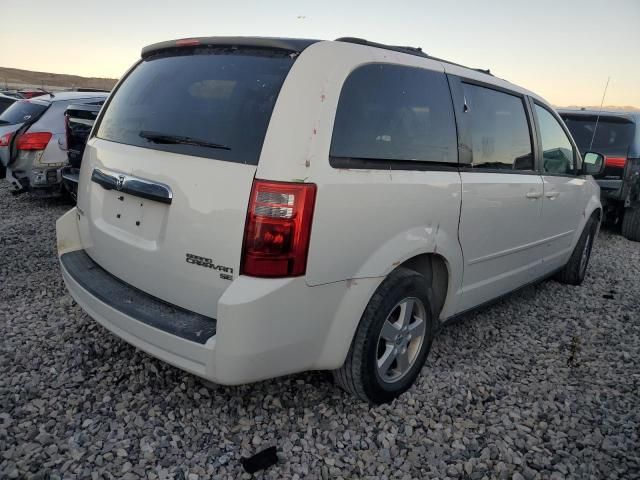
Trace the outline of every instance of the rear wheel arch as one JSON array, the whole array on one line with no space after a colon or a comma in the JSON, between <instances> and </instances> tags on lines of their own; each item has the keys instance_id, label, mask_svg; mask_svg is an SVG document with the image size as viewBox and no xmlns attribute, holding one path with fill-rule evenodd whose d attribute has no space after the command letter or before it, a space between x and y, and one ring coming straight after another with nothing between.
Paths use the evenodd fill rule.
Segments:
<instances>
[{"instance_id":1,"label":"rear wheel arch","mask_svg":"<svg viewBox=\"0 0 640 480\"><path fill-rule=\"evenodd\" d=\"M334 380L342 389L372 404L377 404L389 402L410 388L421 371L435 334L437 326L433 313L431 286L423 275L409 268L399 266L388 274L375 291L358 323L346 357L342 365L332 372ZM411 317L402 313L401 305L409 302L413 305L417 304L421 305L423 314L414 318L409 310ZM400 318L412 318L423 325L421 333L417 333L406 323L408 330L400 323ZM399 359L411 346L411 342L419 341L411 360L403 363ZM395 313L399 308L398 327L391 334L385 326ZM387 379L380 371L381 367L386 372L385 365L389 368L397 368L400 372L399 378ZM385 338L384 347L381 351L381 338ZM398 363L387 363L385 356L389 361ZM420 336L412 338L413 333Z\"/></svg>"},{"instance_id":2,"label":"rear wheel arch","mask_svg":"<svg viewBox=\"0 0 640 480\"><path fill-rule=\"evenodd\" d=\"M433 303L432 306L434 317L438 319L446 301L449 290L449 279L451 278L449 262L442 256L436 253L424 253L413 257L405 261L397 267L412 270L424 277L427 282L431 285L432 299Z\"/></svg>"},{"instance_id":3,"label":"rear wheel arch","mask_svg":"<svg viewBox=\"0 0 640 480\"><path fill-rule=\"evenodd\" d=\"M452 277L450 262L442 255L431 252L418 254L404 260L391 264L386 272L379 276L363 279L368 285L358 301L356 309L340 309L332 322L332 326L325 340L325 346L319 356L318 364L321 369L331 369L338 368L345 360L367 307L375 296L381 285L400 270L411 271L423 277L429 286L427 294L429 296L430 312L436 323L449 295L455 289L448 287ZM359 284L362 279L354 278L347 281L347 287ZM349 315L349 320L345 322L344 315ZM335 361L341 362L336 366Z\"/></svg>"}]
</instances>

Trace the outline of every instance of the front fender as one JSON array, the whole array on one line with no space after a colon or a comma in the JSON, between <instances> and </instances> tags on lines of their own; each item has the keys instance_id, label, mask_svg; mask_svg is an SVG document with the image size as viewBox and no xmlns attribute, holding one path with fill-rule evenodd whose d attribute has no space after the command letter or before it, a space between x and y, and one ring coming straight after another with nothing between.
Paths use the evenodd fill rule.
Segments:
<instances>
[{"instance_id":1,"label":"front fender","mask_svg":"<svg viewBox=\"0 0 640 480\"><path fill-rule=\"evenodd\" d=\"M596 181L591 177L589 179L590 190L587 204L585 208L584 222L586 222L594 212L598 210L602 213L602 206L600 198L601 194L600 188ZM600 220L602 220L602 215L600 215Z\"/></svg>"},{"instance_id":2,"label":"front fender","mask_svg":"<svg viewBox=\"0 0 640 480\"><path fill-rule=\"evenodd\" d=\"M581 219L572 243L572 252L575 247L582 233L587 222L595 212L599 211L598 220L598 232L600 227L600 223L602 220L602 206L600 198L600 188L596 181L590 176L588 180L590 186L587 203L582 213L582 217Z\"/></svg>"}]
</instances>

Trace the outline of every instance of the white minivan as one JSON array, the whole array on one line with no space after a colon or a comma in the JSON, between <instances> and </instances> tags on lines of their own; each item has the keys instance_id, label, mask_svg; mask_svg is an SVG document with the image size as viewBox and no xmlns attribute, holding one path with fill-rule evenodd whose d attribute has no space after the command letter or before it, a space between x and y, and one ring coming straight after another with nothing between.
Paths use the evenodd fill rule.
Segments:
<instances>
[{"instance_id":1,"label":"white minivan","mask_svg":"<svg viewBox=\"0 0 640 480\"><path fill-rule=\"evenodd\" d=\"M104 106L94 126L82 161L77 206L57 221L57 242L63 276L72 297L100 324L133 345L177 367L219 384L241 384L307 370L333 370L337 384L370 403L388 402L411 386L420 372L438 327L448 319L550 275L570 284L582 283L601 215L598 187L589 174L602 168L603 156L590 152L584 162L564 124L548 103L533 93L489 74L429 56L414 48L389 46L352 38L324 41L274 38L212 37L163 42L142 49L142 58L124 75Z\"/></svg>"}]
</instances>

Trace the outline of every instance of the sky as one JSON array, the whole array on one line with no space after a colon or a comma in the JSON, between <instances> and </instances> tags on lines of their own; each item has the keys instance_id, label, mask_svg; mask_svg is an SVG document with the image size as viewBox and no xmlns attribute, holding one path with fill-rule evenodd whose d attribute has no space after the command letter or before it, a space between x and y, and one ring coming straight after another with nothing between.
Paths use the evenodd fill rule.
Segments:
<instances>
[{"instance_id":1,"label":"sky","mask_svg":"<svg viewBox=\"0 0 640 480\"><path fill-rule=\"evenodd\" d=\"M158 41L195 36L270 36L333 39L343 36L361 37L381 43L418 46L431 55L473 67L490 68L492 73L537 93L555 105L599 105L608 77L611 77L604 104L640 106L640 0L356 0L317 0L313 1L245 0L226 1L208 0L0 0L3 19L0 31L0 66L59 73L118 78L139 58L141 47Z\"/></svg>"}]
</instances>

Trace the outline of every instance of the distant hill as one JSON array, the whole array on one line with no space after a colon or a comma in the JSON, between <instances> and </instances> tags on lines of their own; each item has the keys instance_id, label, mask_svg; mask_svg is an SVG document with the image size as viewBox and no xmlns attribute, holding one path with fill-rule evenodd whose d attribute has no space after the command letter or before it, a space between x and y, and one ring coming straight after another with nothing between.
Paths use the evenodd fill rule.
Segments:
<instances>
[{"instance_id":1,"label":"distant hill","mask_svg":"<svg viewBox=\"0 0 640 480\"><path fill-rule=\"evenodd\" d=\"M0 88L7 86L10 88L21 88L22 86L71 88L76 87L92 88L110 90L113 88L117 81L116 79L91 77L85 77L74 75L61 74L33 71L4 67L0 67Z\"/></svg>"},{"instance_id":2,"label":"distant hill","mask_svg":"<svg viewBox=\"0 0 640 480\"><path fill-rule=\"evenodd\" d=\"M38 87L55 90L74 87L79 88L83 87L88 88L111 90L117 82L117 79L94 77L85 77L74 75L52 73L26 70L4 67L0 67L0 89L5 88L7 86L11 89L17 89L29 87ZM623 111L640 111L640 107L630 106L604 106L602 110ZM600 106L572 105L564 107L560 106L554 106L557 108L578 109L582 108L598 110Z\"/></svg>"},{"instance_id":3,"label":"distant hill","mask_svg":"<svg viewBox=\"0 0 640 480\"><path fill-rule=\"evenodd\" d=\"M640 112L640 108L632 106L610 106L604 105L601 110L608 111L623 111ZM577 109L584 108L588 110L598 110L602 107L599 106L592 106L580 105L582 106L570 105L572 106L562 107L559 106L555 108L562 109Z\"/></svg>"}]
</instances>

